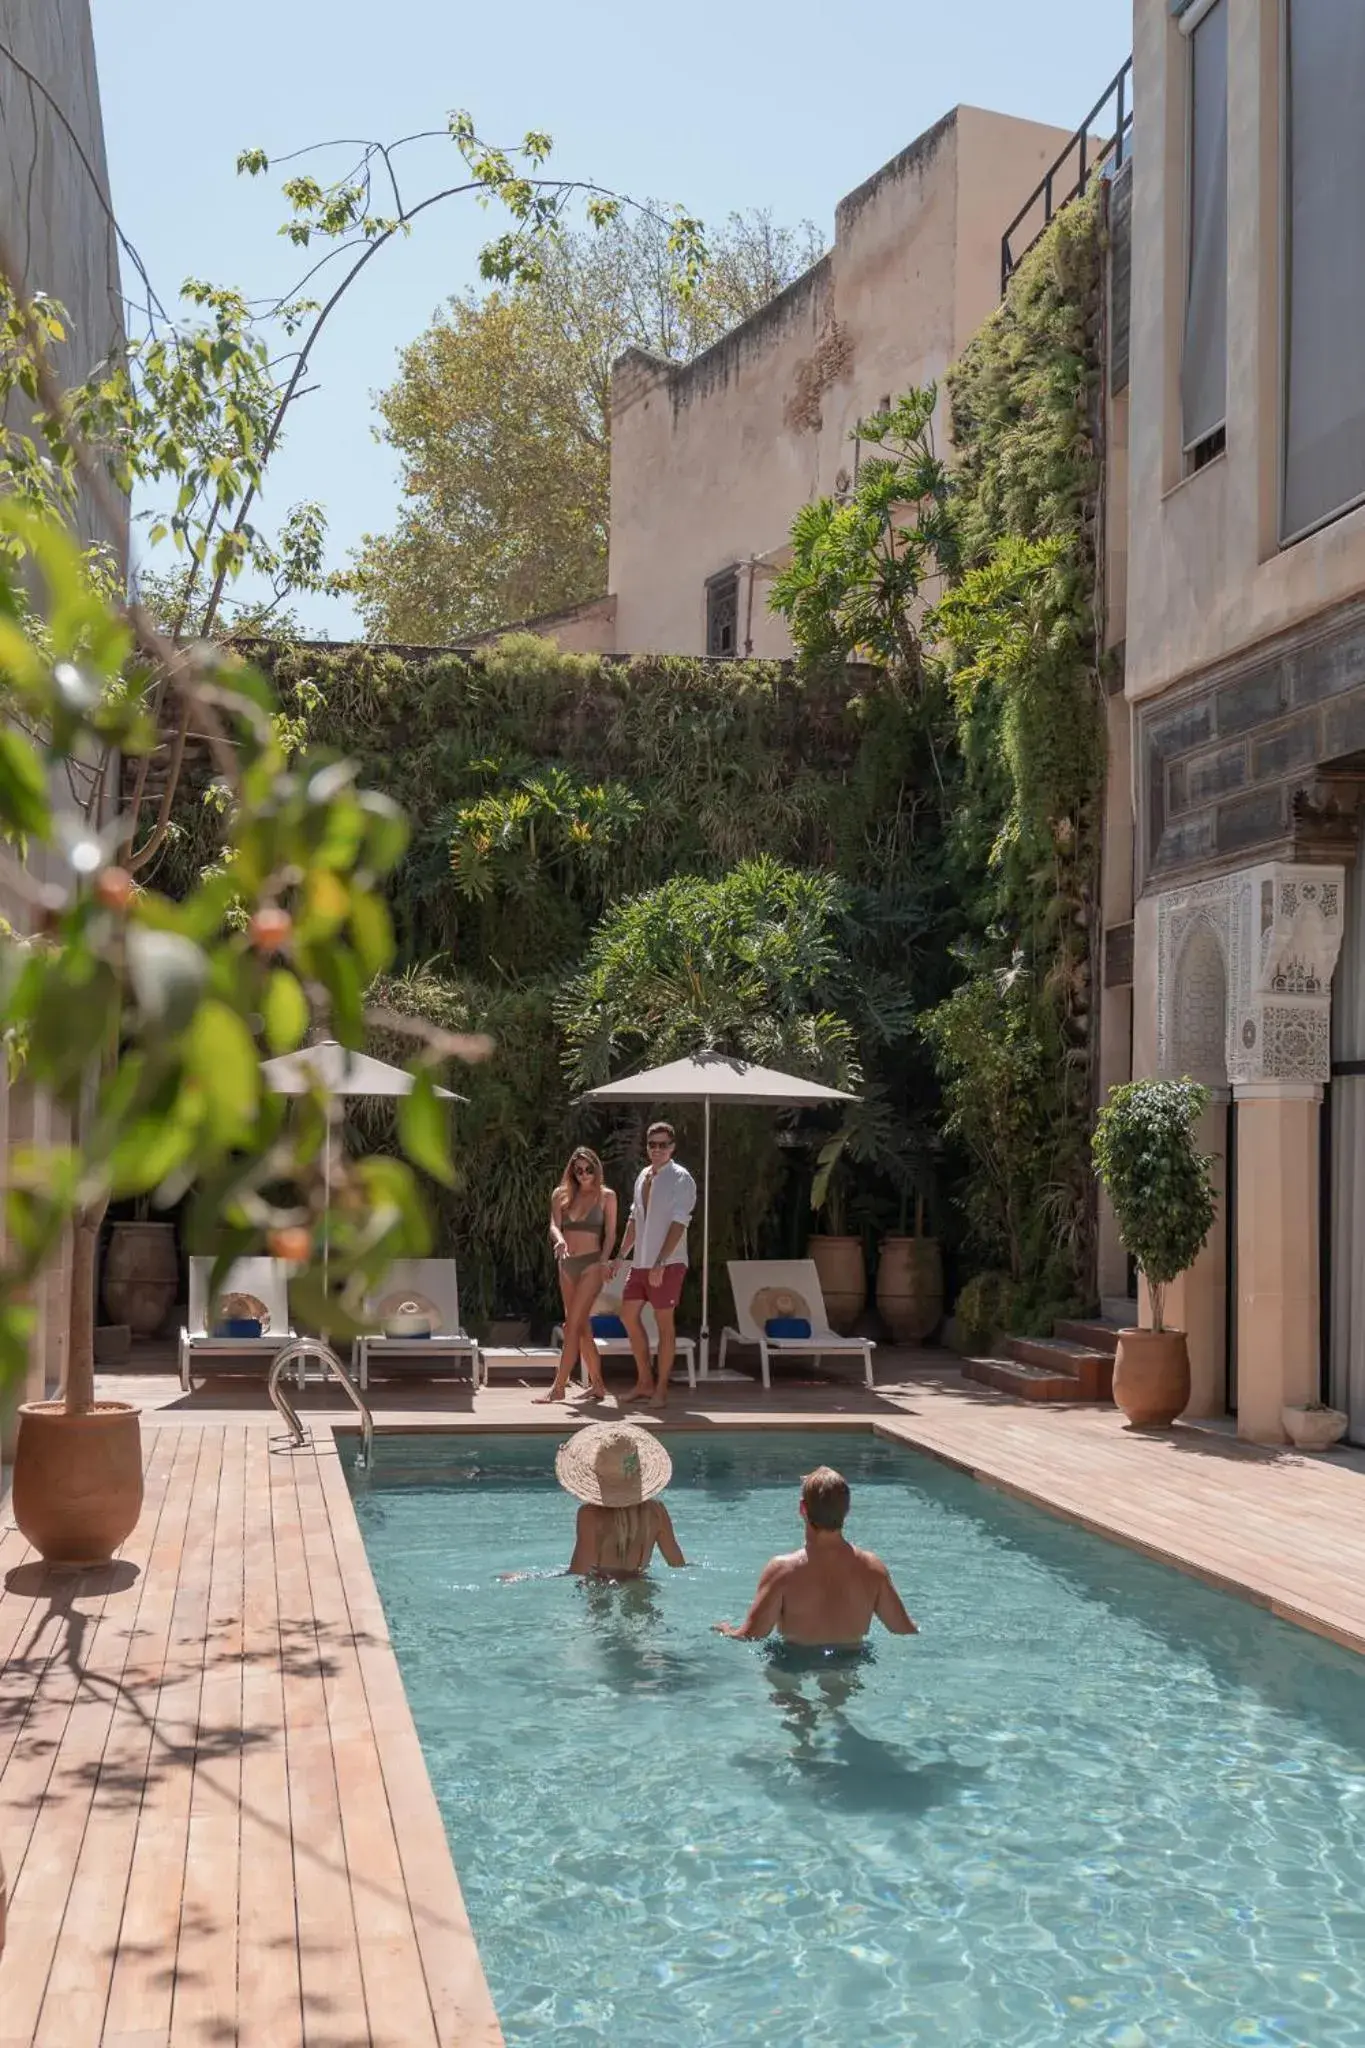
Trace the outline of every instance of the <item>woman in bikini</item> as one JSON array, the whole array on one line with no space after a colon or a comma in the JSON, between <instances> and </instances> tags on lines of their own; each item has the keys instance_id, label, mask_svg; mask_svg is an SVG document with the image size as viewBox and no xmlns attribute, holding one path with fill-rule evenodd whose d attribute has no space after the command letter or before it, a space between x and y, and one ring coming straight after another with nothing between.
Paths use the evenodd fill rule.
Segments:
<instances>
[{"instance_id":1,"label":"woman in bikini","mask_svg":"<svg viewBox=\"0 0 1365 2048\"><path fill-rule=\"evenodd\" d=\"M569 1574L621 1581L637 1579L645 1572L657 1547L669 1567L683 1567L686 1562L661 1494L671 1478L671 1459L665 1447L648 1431L633 1423L602 1423L578 1429L558 1450L555 1473L562 1487L580 1502Z\"/></svg>"},{"instance_id":2,"label":"woman in bikini","mask_svg":"<svg viewBox=\"0 0 1365 2048\"><path fill-rule=\"evenodd\" d=\"M550 1237L557 1263L565 1316L563 1348L554 1382L548 1394L536 1398L542 1404L564 1400L572 1371L581 1354L588 1372L591 1394L598 1399L607 1398L600 1358L592 1337L590 1316L606 1276L617 1235L617 1198L614 1191L604 1186L602 1161L590 1148L580 1147L573 1152L551 1197Z\"/></svg>"}]
</instances>

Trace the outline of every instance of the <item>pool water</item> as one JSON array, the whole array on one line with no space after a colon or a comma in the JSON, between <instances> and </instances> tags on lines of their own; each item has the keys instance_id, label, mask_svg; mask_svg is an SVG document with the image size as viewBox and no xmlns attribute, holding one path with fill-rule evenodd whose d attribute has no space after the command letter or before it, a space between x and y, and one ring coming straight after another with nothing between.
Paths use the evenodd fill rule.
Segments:
<instances>
[{"instance_id":1,"label":"pool water","mask_svg":"<svg viewBox=\"0 0 1365 2048\"><path fill-rule=\"evenodd\" d=\"M374 1476L351 1475L358 1514L504 2033L512 2047L726 2048L739 2043L889 2048L1300 2044L1305 2048L1365 2042L1365 1667L1348 1653L884 1442L863 1436L729 1433L668 1439L676 1467L668 1501L690 1568L619 1588L548 1575L568 1562L575 1508L554 1484L552 1438L385 1439ZM786 1679L762 1648L715 1637L711 1622L742 1617L765 1558L799 1543L798 1477L826 1460L854 1485L850 1533L885 1556L923 1635L877 1640L874 1658L838 1683ZM510 1568L548 1574L503 1583Z\"/></svg>"}]
</instances>

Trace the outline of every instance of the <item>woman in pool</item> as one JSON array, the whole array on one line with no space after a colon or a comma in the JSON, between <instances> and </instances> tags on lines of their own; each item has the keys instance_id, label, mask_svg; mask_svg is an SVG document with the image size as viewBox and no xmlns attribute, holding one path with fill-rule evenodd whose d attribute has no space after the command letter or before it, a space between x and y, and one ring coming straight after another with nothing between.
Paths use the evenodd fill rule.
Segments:
<instances>
[{"instance_id":1,"label":"woman in pool","mask_svg":"<svg viewBox=\"0 0 1365 2048\"><path fill-rule=\"evenodd\" d=\"M562 1487L581 1502L569 1573L618 1580L637 1578L647 1569L656 1547L671 1568L686 1565L665 1504L659 1498L672 1475L670 1454L646 1428L624 1422L598 1424L577 1430L559 1447L555 1471Z\"/></svg>"},{"instance_id":2,"label":"woman in pool","mask_svg":"<svg viewBox=\"0 0 1365 2048\"><path fill-rule=\"evenodd\" d=\"M592 1397L606 1399L601 1360L592 1337L590 1317L607 1272L617 1233L617 1196L604 1185L602 1161L590 1148L580 1146L572 1153L550 1200L550 1237L557 1263L565 1316L563 1349L551 1391L537 1399L542 1404L564 1400L572 1371L581 1354L588 1373Z\"/></svg>"}]
</instances>

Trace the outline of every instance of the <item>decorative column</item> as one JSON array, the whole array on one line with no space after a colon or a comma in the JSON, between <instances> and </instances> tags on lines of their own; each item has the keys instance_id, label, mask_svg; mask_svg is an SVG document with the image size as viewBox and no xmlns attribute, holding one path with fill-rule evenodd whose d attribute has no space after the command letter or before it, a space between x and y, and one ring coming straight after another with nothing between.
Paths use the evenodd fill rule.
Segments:
<instances>
[{"instance_id":1,"label":"decorative column","mask_svg":"<svg viewBox=\"0 0 1365 2048\"><path fill-rule=\"evenodd\" d=\"M1235 877L1230 921L1233 961L1229 1002L1228 1069L1237 1108L1237 1392L1239 1436L1271 1445L1286 1441L1280 1412L1285 1404L1316 1400L1320 1385L1319 1192L1319 1125L1322 1090L1330 1074L1330 984L1342 938L1344 869L1269 863Z\"/></svg>"}]
</instances>

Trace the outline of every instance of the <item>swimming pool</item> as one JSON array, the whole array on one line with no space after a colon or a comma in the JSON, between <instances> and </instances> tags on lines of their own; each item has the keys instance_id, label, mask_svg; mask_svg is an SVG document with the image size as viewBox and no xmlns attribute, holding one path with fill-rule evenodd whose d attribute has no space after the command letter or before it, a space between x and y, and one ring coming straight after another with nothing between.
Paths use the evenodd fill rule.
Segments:
<instances>
[{"instance_id":1,"label":"swimming pool","mask_svg":"<svg viewBox=\"0 0 1365 2048\"><path fill-rule=\"evenodd\" d=\"M620 1588L546 1576L503 1584L500 1570L562 1568L572 1547L573 1507L552 1482L555 1440L541 1436L383 1439L374 1478L351 1474L356 1508L506 2040L516 2048L724 2048L743 2042L770 2048L948 2048L1357 2046L1365 2036L1365 1668L1347 1652L869 1435L727 1432L668 1438L676 1469L667 1499L691 1568ZM761 1562L800 1541L794 1498L803 1471L835 1462L854 1486L850 1533L886 1556L923 1635L881 1640L842 1703L805 1679L793 1693L761 1648L714 1637L711 1621L742 1618Z\"/></svg>"}]
</instances>

